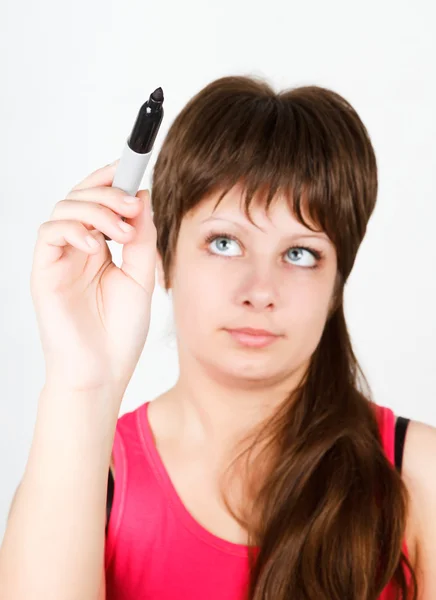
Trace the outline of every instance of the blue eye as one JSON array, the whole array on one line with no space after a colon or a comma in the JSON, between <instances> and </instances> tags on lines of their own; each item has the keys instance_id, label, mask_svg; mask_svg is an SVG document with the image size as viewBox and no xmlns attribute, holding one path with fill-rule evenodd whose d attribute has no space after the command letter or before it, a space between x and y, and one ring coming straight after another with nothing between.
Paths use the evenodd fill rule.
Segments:
<instances>
[{"instance_id":1,"label":"blue eye","mask_svg":"<svg viewBox=\"0 0 436 600\"><path fill-rule=\"evenodd\" d=\"M316 268L317 265L319 260L315 254L316 251L305 247L296 247L298 246L290 248L288 252L293 252L293 253L302 251L307 253L311 255L309 258L313 260L314 258L315 260L314 264L310 265L306 265L306 268ZM290 263L293 264L299 265L300 262L304 262L299 256L296 263Z\"/></svg>"},{"instance_id":2,"label":"blue eye","mask_svg":"<svg viewBox=\"0 0 436 600\"><path fill-rule=\"evenodd\" d=\"M309 247L301 246L295 246L290 248L289 248L285 254L299 252L300 256L296 256L296 262L290 261L290 265L301 266L310 269L316 269L323 257L323 254L319 251ZM213 233L208 236L205 241L206 243L211 244L216 241L221 241L219 242L227 241L238 242L237 238L230 234L224 232L217 234ZM305 260L301 258L301 251L309 254L309 264L304 264ZM236 254L223 254L222 256L230 257ZM221 250L225 251L226 247L221 247ZM216 251L220 256L220 250ZM217 254L214 250L211 254ZM313 258L316 261L313 263Z\"/></svg>"},{"instance_id":3,"label":"blue eye","mask_svg":"<svg viewBox=\"0 0 436 600\"><path fill-rule=\"evenodd\" d=\"M221 243L224 240L228 242L230 240L234 242L238 241L234 238L234 237L227 234L223 234L215 235L217 234L212 234L206 239L206 243L210 243L214 242L218 239ZM225 250L225 248L221 247L220 250Z\"/></svg>"}]
</instances>

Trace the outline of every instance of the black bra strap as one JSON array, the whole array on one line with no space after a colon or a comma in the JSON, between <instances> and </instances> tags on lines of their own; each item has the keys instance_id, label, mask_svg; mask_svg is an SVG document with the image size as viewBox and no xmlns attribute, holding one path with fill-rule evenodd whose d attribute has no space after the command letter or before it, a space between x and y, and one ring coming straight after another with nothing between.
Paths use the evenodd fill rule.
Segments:
<instances>
[{"instance_id":1,"label":"black bra strap","mask_svg":"<svg viewBox=\"0 0 436 600\"><path fill-rule=\"evenodd\" d=\"M107 530L111 511L113 501L114 491L114 481L111 469L109 469L108 482L107 496L106 511L106 532L107 534Z\"/></svg>"},{"instance_id":2,"label":"black bra strap","mask_svg":"<svg viewBox=\"0 0 436 600\"><path fill-rule=\"evenodd\" d=\"M395 429L395 465L398 471L401 473L403 457L404 443L408 425L409 425L410 419L403 417L399 416L397 419Z\"/></svg>"}]
</instances>

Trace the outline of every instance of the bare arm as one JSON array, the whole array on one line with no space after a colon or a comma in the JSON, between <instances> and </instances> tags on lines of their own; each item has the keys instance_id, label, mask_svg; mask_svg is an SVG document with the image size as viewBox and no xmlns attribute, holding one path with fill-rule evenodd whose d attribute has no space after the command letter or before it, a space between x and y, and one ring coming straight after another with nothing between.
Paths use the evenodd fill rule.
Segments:
<instances>
[{"instance_id":1,"label":"bare arm","mask_svg":"<svg viewBox=\"0 0 436 600\"><path fill-rule=\"evenodd\" d=\"M416 560L415 566L419 589L419 600L433 600L436 596L436 570L435 565L436 529L436 472L434 464L436 453L436 428L428 424L417 421L411 420L408 429L404 453L403 473L410 495L410 520L416 535L416 549L414 553Z\"/></svg>"},{"instance_id":2,"label":"bare arm","mask_svg":"<svg viewBox=\"0 0 436 600\"><path fill-rule=\"evenodd\" d=\"M96 600L104 597L103 581L107 477L118 413L124 391L111 388L100 388L93 391L73 391L51 384L44 387L40 396L34 436L25 472L12 505L0 554L0 600Z\"/></svg>"}]
</instances>

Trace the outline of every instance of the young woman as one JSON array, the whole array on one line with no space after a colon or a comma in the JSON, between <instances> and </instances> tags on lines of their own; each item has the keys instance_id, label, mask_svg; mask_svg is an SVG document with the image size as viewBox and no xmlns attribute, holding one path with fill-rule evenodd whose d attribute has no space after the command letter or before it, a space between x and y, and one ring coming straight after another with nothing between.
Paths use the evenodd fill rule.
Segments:
<instances>
[{"instance_id":1,"label":"young woman","mask_svg":"<svg viewBox=\"0 0 436 600\"><path fill-rule=\"evenodd\" d=\"M111 188L114 166L102 168L74 187L40 229L32 274L32 288L47 368L29 462L11 512L0 559L1 598L144 600L187 598L191 600L391 600L398 598L435 599L436 487L432 459L436 454L436 430L428 425L395 416L389 408L376 404L354 354L344 316L343 292L376 202L377 172L374 152L366 129L350 104L335 92L313 86L276 93L264 82L247 77L226 77L209 84L188 103L172 124L156 163L153 180L153 215L147 190L140 191L135 202L125 203L121 191ZM118 418L121 401L147 338L156 264L159 282L172 295L180 371L176 384L159 397ZM113 265L104 234L124 244L122 268ZM121 215L135 229L121 232ZM86 235L100 243L95 249L87 245Z\"/></svg>"}]
</instances>

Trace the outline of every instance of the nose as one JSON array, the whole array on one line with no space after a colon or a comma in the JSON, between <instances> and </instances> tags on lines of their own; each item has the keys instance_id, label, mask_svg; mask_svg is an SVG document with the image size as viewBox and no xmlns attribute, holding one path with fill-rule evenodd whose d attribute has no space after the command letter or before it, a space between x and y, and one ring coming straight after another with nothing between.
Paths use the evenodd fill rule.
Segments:
<instances>
[{"instance_id":1,"label":"nose","mask_svg":"<svg viewBox=\"0 0 436 600\"><path fill-rule=\"evenodd\" d=\"M267 268L257 269L253 270L246 278L241 280L241 284L239 290L239 302L243 305L259 311L266 310L272 310L277 305L279 292L279 281L276 273L274 275L274 269L270 264Z\"/></svg>"}]
</instances>

